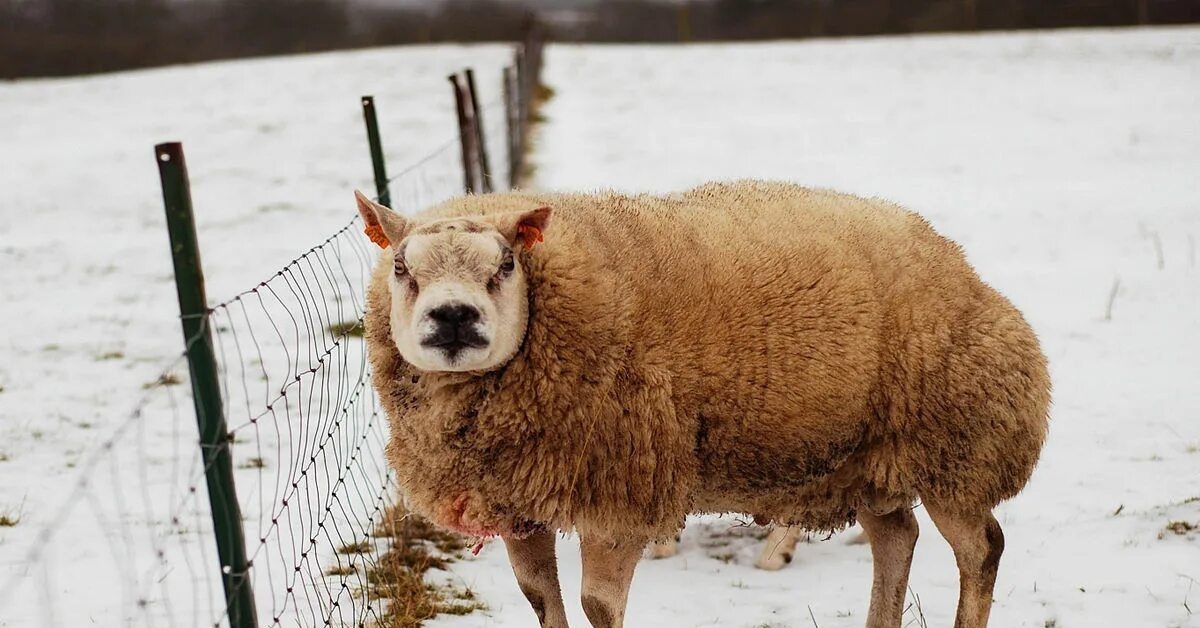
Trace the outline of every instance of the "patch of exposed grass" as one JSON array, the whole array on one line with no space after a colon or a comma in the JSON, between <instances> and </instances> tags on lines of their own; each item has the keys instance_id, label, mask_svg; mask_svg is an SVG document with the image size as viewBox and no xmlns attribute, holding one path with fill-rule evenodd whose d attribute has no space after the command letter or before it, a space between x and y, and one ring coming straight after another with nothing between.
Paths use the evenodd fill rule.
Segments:
<instances>
[{"instance_id":1,"label":"patch of exposed grass","mask_svg":"<svg viewBox=\"0 0 1200 628\"><path fill-rule=\"evenodd\" d=\"M17 508L16 510L6 509L0 513L0 528L13 527L19 524L22 518L21 512L22 508Z\"/></svg>"},{"instance_id":2,"label":"patch of exposed grass","mask_svg":"<svg viewBox=\"0 0 1200 628\"><path fill-rule=\"evenodd\" d=\"M1191 532L1197 530L1199 526L1190 522L1181 520L1171 521L1166 525L1166 530L1178 535L1186 535Z\"/></svg>"},{"instance_id":3,"label":"patch of exposed grass","mask_svg":"<svg viewBox=\"0 0 1200 628\"><path fill-rule=\"evenodd\" d=\"M350 320L331 324L328 329L336 338L345 335L355 337L362 337L364 334L364 328L362 324L359 320Z\"/></svg>"},{"instance_id":4,"label":"patch of exposed grass","mask_svg":"<svg viewBox=\"0 0 1200 628\"><path fill-rule=\"evenodd\" d=\"M344 545L337 550L339 554L349 555L352 554L363 554L371 551L372 545L368 542L362 541Z\"/></svg>"},{"instance_id":5,"label":"patch of exposed grass","mask_svg":"<svg viewBox=\"0 0 1200 628\"><path fill-rule=\"evenodd\" d=\"M543 108L546 103L555 96L555 89L540 82L535 88L529 107L529 123L526 127L524 141L525 153L520 174L519 180L522 185L526 185L536 174L536 165L529 158L536 144L536 128L541 124L547 121Z\"/></svg>"},{"instance_id":6,"label":"patch of exposed grass","mask_svg":"<svg viewBox=\"0 0 1200 628\"><path fill-rule=\"evenodd\" d=\"M354 574L357 571L354 565L339 565L331 567L325 571L325 576L346 576Z\"/></svg>"},{"instance_id":7,"label":"patch of exposed grass","mask_svg":"<svg viewBox=\"0 0 1200 628\"><path fill-rule=\"evenodd\" d=\"M8 455L4 453L0 453L0 462L6 462L10 460L10 458Z\"/></svg>"},{"instance_id":8,"label":"patch of exposed grass","mask_svg":"<svg viewBox=\"0 0 1200 628\"><path fill-rule=\"evenodd\" d=\"M246 460L239 465L239 469L260 469L265 468L265 461L260 457L253 457Z\"/></svg>"},{"instance_id":9,"label":"patch of exposed grass","mask_svg":"<svg viewBox=\"0 0 1200 628\"><path fill-rule=\"evenodd\" d=\"M382 524L375 529L374 536L391 538L391 546L367 573L368 588L365 595L373 602L386 602L386 609L378 625L385 628L416 628L439 614L464 615L486 608L469 588L444 585L433 585L425 581L425 573L431 569L446 569L466 547L466 540L462 537L438 528L422 518L405 512L402 508L394 507L388 511Z\"/></svg>"},{"instance_id":10,"label":"patch of exposed grass","mask_svg":"<svg viewBox=\"0 0 1200 628\"><path fill-rule=\"evenodd\" d=\"M159 387L172 386L182 384L182 378L173 373L163 373L155 380L142 385L144 389L150 389Z\"/></svg>"},{"instance_id":11,"label":"patch of exposed grass","mask_svg":"<svg viewBox=\"0 0 1200 628\"><path fill-rule=\"evenodd\" d=\"M120 351L109 351L96 356L96 361L109 361L123 359L126 355Z\"/></svg>"},{"instance_id":12,"label":"patch of exposed grass","mask_svg":"<svg viewBox=\"0 0 1200 628\"><path fill-rule=\"evenodd\" d=\"M725 552L711 555L710 557L714 559L722 562L728 564L732 562L736 558L736 554L732 552Z\"/></svg>"}]
</instances>

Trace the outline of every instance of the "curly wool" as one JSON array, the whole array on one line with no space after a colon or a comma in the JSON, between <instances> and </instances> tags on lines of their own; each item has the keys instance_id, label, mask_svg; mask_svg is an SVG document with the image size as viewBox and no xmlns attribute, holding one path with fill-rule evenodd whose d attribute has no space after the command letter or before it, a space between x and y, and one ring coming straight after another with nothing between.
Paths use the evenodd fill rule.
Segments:
<instances>
[{"instance_id":1,"label":"curly wool","mask_svg":"<svg viewBox=\"0 0 1200 628\"><path fill-rule=\"evenodd\" d=\"M522 349L504 368L477 374L420 373L403 361L389 335L390 249L375 269L368 295L367 339L375 384L391 424L388 456L412 509L468 533L515 535L551 528L658 538L675 533L689 512L738 512L813 529L835 529L851 523L860 508L882 513L920 498L963 513L987 509L1021 491L1036 464L1048 426L1049 378L1035 335L1014 306L979 279L956 244L940 236L922 218L890 203L778 183L747 181L707 185L676 195L503 193L454 199L416 216L419 220L498 213L549 205L555 213L543 243L519 256L529 281L530 321Z\"/></svg>"}]
</instances>

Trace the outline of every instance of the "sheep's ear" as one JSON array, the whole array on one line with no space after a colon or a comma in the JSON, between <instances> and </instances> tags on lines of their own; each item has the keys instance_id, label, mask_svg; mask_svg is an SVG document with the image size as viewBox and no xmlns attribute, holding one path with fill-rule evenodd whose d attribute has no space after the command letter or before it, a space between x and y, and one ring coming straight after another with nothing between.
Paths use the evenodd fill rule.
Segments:
<instances>
[{"instance_id":1,"label":"sheep's ear","mask_svg":"<svg viewBox=\"0 0 1200 628\"><path fill-rule=\"evenodd\" d=\"M550 207L541 207L533 210L503 213L496 217L496 225L499 232L514 246L520 243L526 251L532 249L536 244L544 240L543 234L548 225L552 211Z\"/></svg>"},{"instance_id":2,"label":"sheep's ear","mask_svg":"<svg viewBox=\"0 0 1200 628\"><path fill-rule=\"evenodd\" d=\"M359 191L355 189L355 195L358 210L365 224L365 232L372 241L382 248L386 248L392 243L398 243L403 240L409 230L410 222L400 215L383 205L371 200Z\"/></svg>"}]
</instances>

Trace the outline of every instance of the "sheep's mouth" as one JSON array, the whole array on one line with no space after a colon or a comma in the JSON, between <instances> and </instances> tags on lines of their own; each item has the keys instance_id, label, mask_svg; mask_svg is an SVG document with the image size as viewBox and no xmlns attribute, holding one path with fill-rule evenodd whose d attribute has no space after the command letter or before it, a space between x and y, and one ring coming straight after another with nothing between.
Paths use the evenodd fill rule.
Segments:
<instances>
[{"instance_id":1,"label":"sheep's mouth","mask_svg":"<svg viewBox=\"0 0 1200 628\"><path fill-rule=\"evenodd\" d=\"M490 342L481 334L473 328L453 328L449 329L441 329L434 333L422 338L421 345L426 348L442 350L452 360L465 351L472 349L486 348Z\"/></svg>"}]
</instances>

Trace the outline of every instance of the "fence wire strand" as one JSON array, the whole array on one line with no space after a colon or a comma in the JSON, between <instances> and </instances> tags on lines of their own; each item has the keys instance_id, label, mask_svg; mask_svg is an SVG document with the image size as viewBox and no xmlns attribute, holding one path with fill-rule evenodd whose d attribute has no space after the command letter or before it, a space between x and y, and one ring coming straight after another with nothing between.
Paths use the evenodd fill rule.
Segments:
<instances>
[{"instance_id":1,"label":"fence wire strand","mask_svg":"<svg viewBox=\"0 0 1200 628\"><path fill-rule=\"evenodd\" d=\"M131 626L228 626L229 614L214 539L205 457L197 446L196 417L186 370L187 352L197 343L210 342L216 361L251 575L242 585L253 587L260 626L370 626L382 621L385 603L372 592L371 574L387 541L378 531L399 496L384 454L389 433L373 385L363 338L366 289L378 251L361 233L362 220L356 217L252 287L209 307L204 315L207 331L186 340L183 351L169 362L116 427L79 465L77 478L22 558L0 580L0 621L53 626L74 625L62 597L79 594L79 583L67 584L72 565L87 564L87 574L108 573L119 590L118 607L101 624ZM388 179L393 208L408 213L463 193L457 134ZM493 101L482 109L488 149L496 168L509 168L504 155L508 134L504 102ZM84 521L94 533L81 548L60 537L74 521ZM10 603L24 594L38 597L36 617L10 616ZM494 189L506 189L507 172L493 172Z\"/></svg>"}]
</instances>

